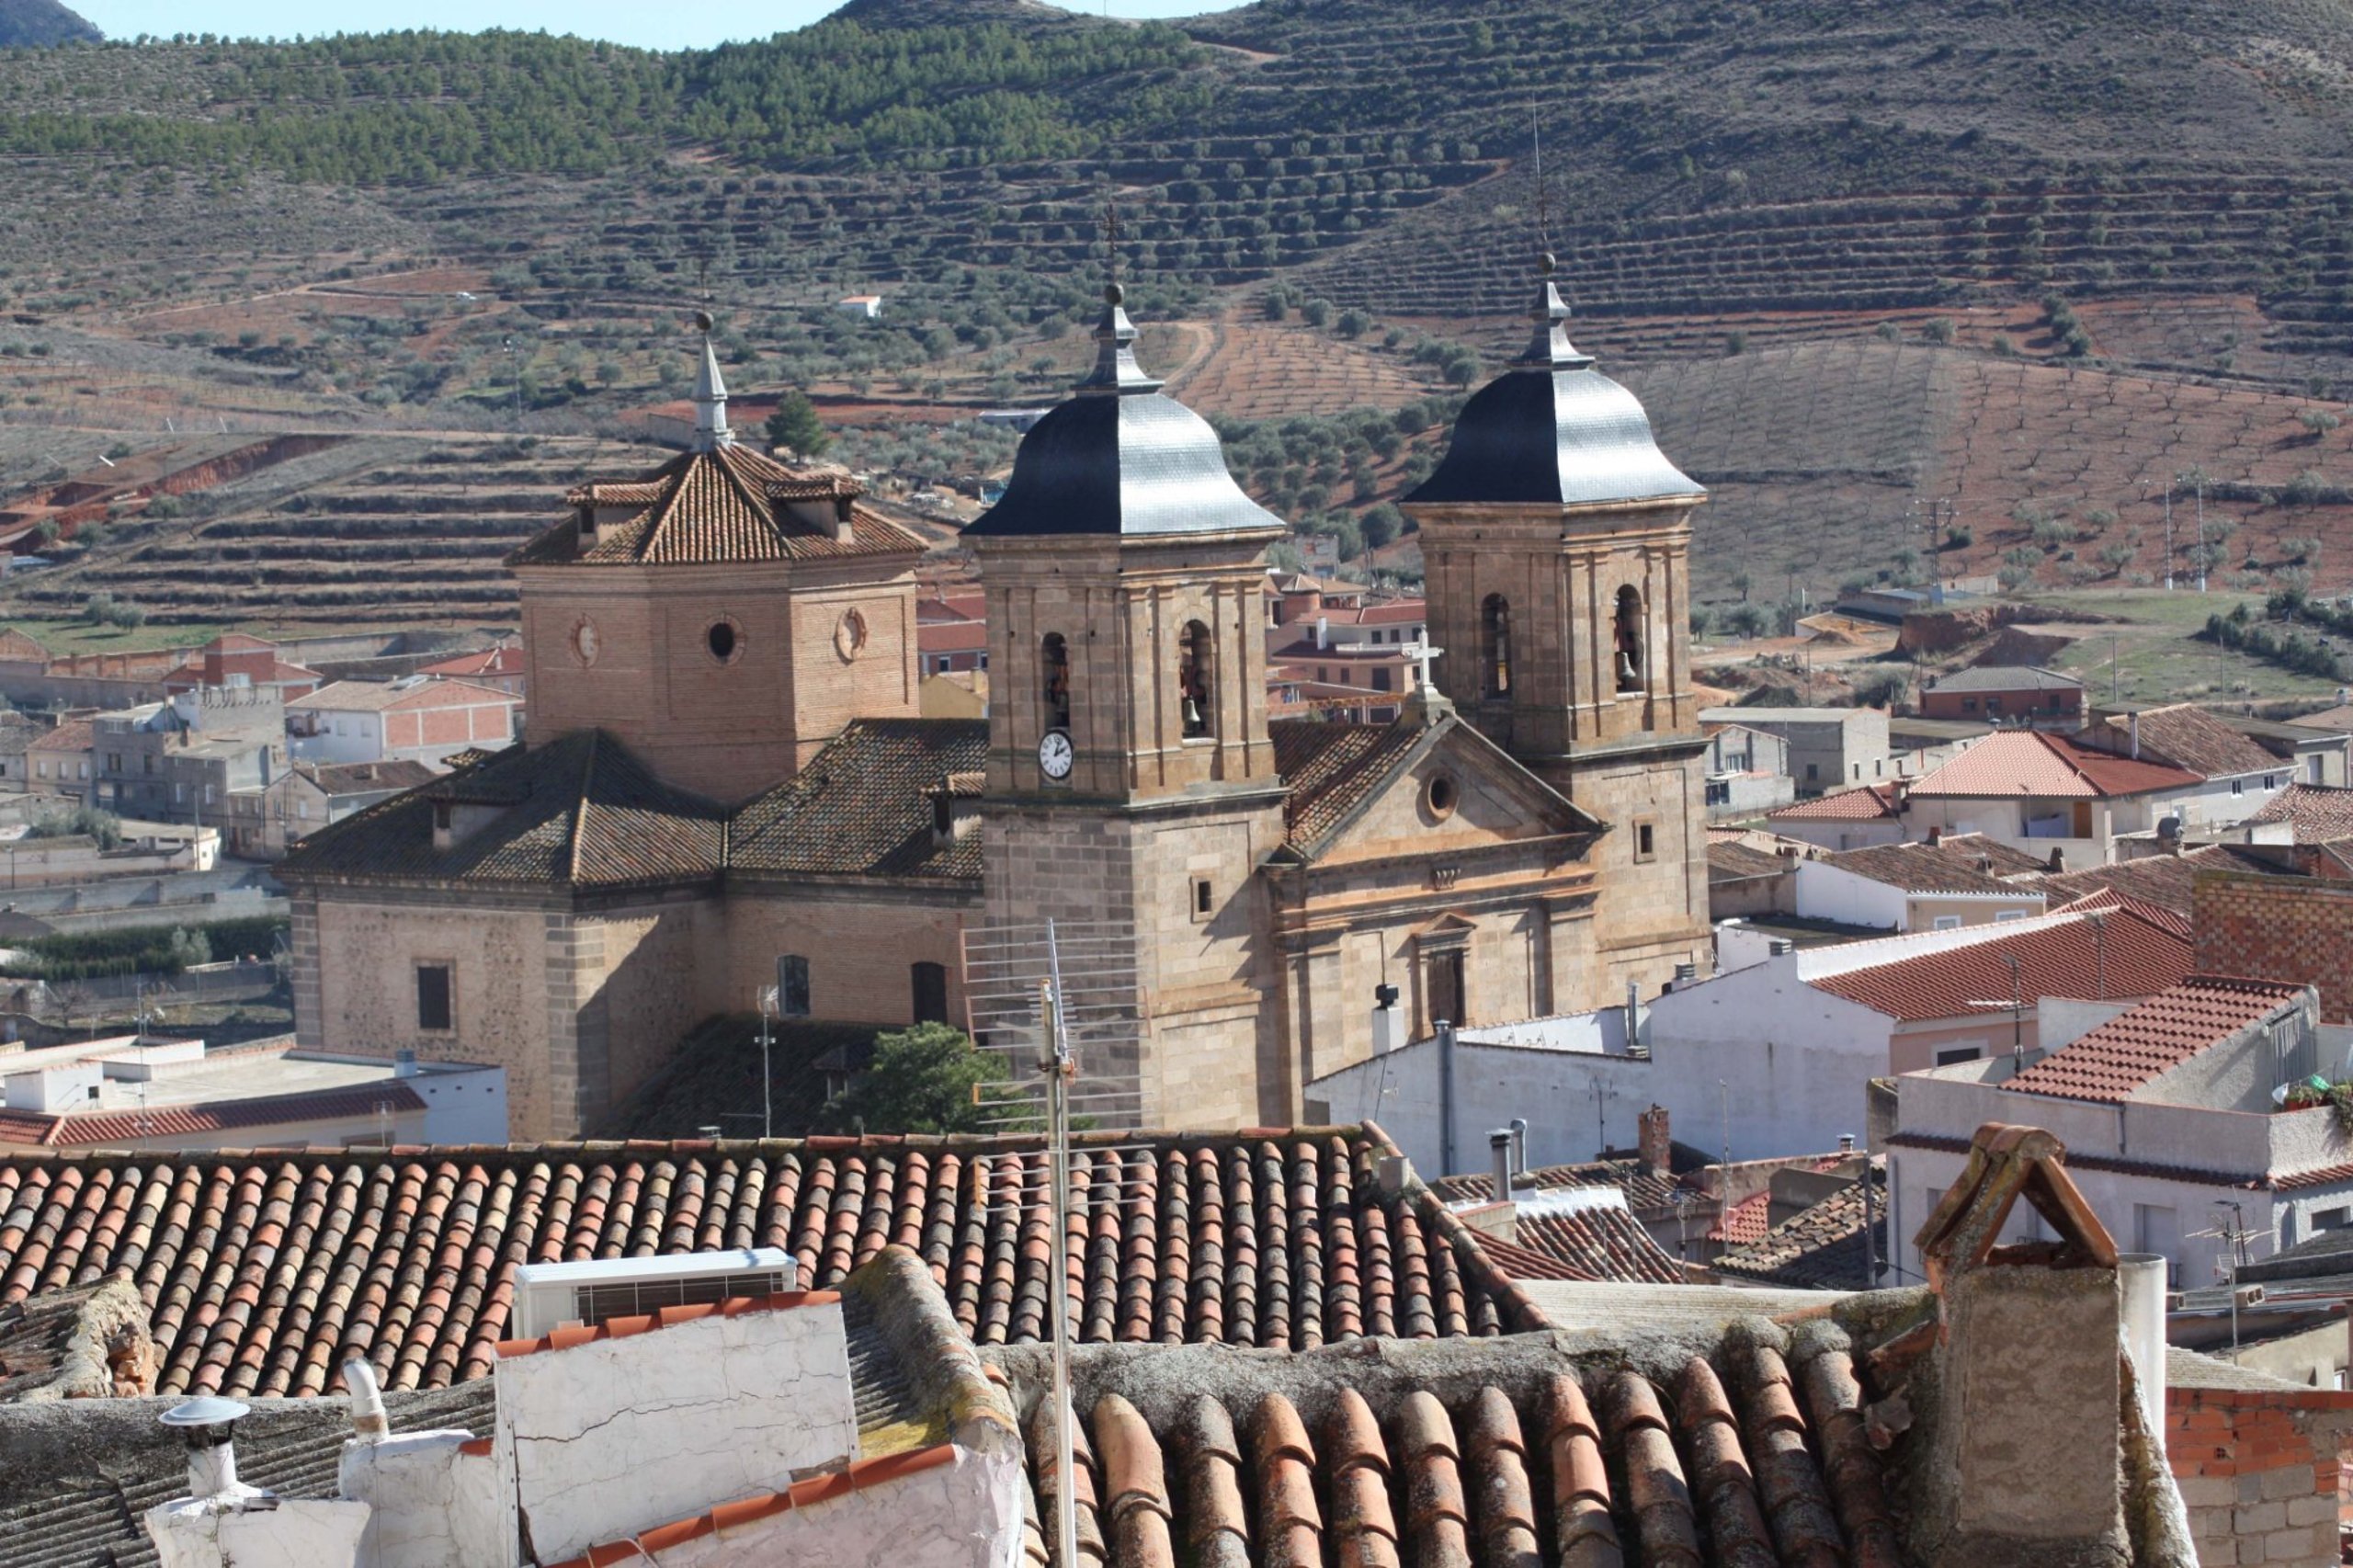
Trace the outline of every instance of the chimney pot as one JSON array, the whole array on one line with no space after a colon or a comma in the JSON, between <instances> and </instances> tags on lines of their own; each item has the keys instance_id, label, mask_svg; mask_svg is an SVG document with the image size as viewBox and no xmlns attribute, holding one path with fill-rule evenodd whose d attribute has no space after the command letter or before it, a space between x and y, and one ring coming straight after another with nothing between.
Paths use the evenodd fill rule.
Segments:
<instances>
[{"instance_id":1,"label":"chimney pot","mask_svg":"<svg viewBox=\"0 0 2353 1568\"><path fill-rule=\"evenodd\" d=\"M1943 833L1942 826L1932 826L1928 829L1927 840L1927 845L1932 847L1939 846L1942 840Z\"/></svg>"},{"instance_id":2,"label":"chimney pot","mask_svg":"<svg viewBox=\"0 0 2353 1568\"><path fill-rule=\"evenodd\" d=\"M1512 1153L1513 1133L1507 1127L1489 1132L1493 1197L1498 1200L1509 1199L1512 1190Z\"/></svg>"},{"instance_id":3,"label":"chimney pot","mask_svg":"<svg viewBox=\"0 0 2353 1568\"><path fill-rule=\"evenodd\" d=\"M389 1426L378 1380L371 1364L363 1359L355 1358L345 1363L343 1372L348 1393L355 1440L367 1443L381 1442L389 1433Z\"/></svg>"},{"instance_id":4,"label":"chimney pot","mask_svg":"<svg viewBox=\"0 0 2353 1568\"><path fill-rule=\"evenodd\" d=\"M1669 1113L1665 1108L1654 1104L1638 1118L1638 1156L1643 1166L1654 1176L1665 1176L1671 1174L1672 1161Z\"/></svg>"}]
</instances>

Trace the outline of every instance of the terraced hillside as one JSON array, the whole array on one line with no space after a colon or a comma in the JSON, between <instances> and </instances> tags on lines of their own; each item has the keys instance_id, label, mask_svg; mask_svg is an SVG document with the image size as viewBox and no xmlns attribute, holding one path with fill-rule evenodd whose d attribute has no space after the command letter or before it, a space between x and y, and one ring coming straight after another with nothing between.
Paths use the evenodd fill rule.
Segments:
<instances>
[{"instance_id":1,"label":"terraced hillside","mask_svg":"<svg viewBox=\"0 0 2353 1568\"><path fill-rule=\"evenodd\" d=\"M398 624L499 618L514 606L514 584L498 563L509 550L553 518L564 490L586 473L634 473L659 460L661 453L603 439L551 437L524 445L496 437L362 437L203 494L201 517L117 523L85 562L24 578L15 601L25 613L60 615L103 591L142 604L161 619L231 623L260 618Z\"/></svg>"}]
</instances>

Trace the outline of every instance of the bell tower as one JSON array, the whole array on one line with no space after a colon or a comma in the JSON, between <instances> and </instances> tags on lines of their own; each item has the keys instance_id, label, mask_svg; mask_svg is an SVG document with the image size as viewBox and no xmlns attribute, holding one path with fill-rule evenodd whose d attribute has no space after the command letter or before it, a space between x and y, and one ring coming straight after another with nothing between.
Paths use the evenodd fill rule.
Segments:
<instances>
[{"instance_id":1,"label":"bell tower","mask_svg":"<svg viewBox=\"0 0 2353 1568\"><path fill-rule=\"evenodd\" d=\"M983 824L985 900L990 922L1131 922L1146 1027L1135 1062L1086 1064L1090 1073L1134 1078L1145 1125L1243 1125L1261 1119L1260 1082L1280 1083L1252 974L1262 927L1255 868L1282 839L1282 794L1267 725L1263 553L1285 526L1239 491L1208 423L1167 396L1136 362L1133 328L1116 284L1107 289L1094 370L1024 437L1004 498L963 532L979 558L986 597L992 699Z\"/></svg>"},{"instance_id":2,"label":"bell tower","mask_svg":"<svg viewBox=\"0 0 2353 1568\"><path fill-rule=\"evenodd\" d=\"M1542 256L1529 347L1463 406L1442 464L1402 505L1421 529L1431 639L1449 653L1438 668L1441 688L1480 730L1610 828L1594 853L1603 875L1597 913L1602 971L1568 994L1590 1006L1621 1000L1627 981L1655 992L1682 962L1706 962L1709 927L1705 858L1704 747L1689 661L1688 560L1692 514L1707 494L1660 452L1640 402L1572 347L1551 256Z\"/></svg>"}]
</instances>

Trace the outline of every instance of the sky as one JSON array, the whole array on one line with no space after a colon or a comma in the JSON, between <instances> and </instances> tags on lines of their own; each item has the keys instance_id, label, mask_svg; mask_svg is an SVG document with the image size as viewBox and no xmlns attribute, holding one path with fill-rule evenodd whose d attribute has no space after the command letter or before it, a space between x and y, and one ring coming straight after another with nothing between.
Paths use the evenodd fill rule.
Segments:
<instances>
[{"instance_id":1,"label":"sky","mask_svg":"<svg viewBox=\"0 0 2353 1568\"><path fill-rule=\"evenodd\" d=\"M702 47L790 30L820 18L842 0L784 0L783 5L647 5L642 0L385 0L347 13L292 0L64 0L110 38L208 32L236 37L290 37L337 31L383 31L415 28L461 30L500 28L575 34L654 49ZM1108 0L1109 15L1130 18L1180 17L1224 8L1237 0ZM1107 0L1067 0L1066 7L1102 15Z\"/></svg>"}]
</instances>

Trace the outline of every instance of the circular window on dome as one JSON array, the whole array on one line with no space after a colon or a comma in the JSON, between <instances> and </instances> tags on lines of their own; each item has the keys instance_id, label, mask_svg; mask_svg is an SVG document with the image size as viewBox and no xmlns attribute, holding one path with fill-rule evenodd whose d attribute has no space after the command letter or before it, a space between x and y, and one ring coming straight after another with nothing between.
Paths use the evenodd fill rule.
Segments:
<instances>
[{"instance_id":1,"label":"circular window on dome","mask_svg":"<svg viewBox=\"0 0 2353 1568\"><path fill-rule=\"evenodd\" d=\"M868 639L868 626L860 612L854 608L844 611L837 624L834 639L838 655L846 662L855 661L865 646Z\"/></svg>"},{"instance_id":2,"label":"circular window on dome","mask_svg":"<svg viewBox=\"0 0 2353 1568\"><path fill-rule=\"evenodd\" d=\"M1443 820L1452 815L1459 802L1458 786L1449 775L1436 774L1426 782L1423 791L1423 804L1433 819Z\"/></svg>"},{"instance_id":3,"label":"circular window on dome","mask_svg":"<svg viewBox=\"0 0 2353 1568\"><path fill-rule=\"evenodd\" d=\"M723 618L709 626L706 634L706 644L710 656L721 665L732 664L740 653L742 643L740 629L731 619Z\"/></svg>"}]
</instances>

